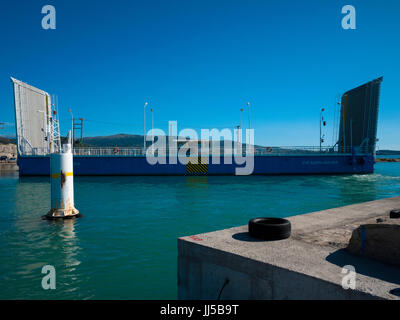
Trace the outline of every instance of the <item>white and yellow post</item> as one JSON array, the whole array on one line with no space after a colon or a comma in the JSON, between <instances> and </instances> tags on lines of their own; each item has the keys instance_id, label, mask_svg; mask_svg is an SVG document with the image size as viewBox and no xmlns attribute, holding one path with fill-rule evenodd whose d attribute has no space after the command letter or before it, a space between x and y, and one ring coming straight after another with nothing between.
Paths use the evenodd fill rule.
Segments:
<instances>
[{"instance_id":1,"label":"white and yellow post","mask_svg":"<svg viewBox=\"0 0 400 320\"><path fill-rule=\"evenodd\" d=\"M50 219L63 218L72 218L80 216L79 211L74 206L73 168L73 157L71 145L70 131L68 137L68 143L63 145L61 153L50 153L51 181L51 209L45 217Z\"/></svg>"}]
</instances>

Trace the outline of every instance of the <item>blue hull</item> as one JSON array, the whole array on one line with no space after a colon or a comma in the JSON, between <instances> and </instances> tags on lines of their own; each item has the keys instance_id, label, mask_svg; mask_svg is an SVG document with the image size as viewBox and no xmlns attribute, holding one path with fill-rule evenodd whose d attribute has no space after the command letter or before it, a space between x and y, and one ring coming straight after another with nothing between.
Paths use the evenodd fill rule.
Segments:
<instances>
[{"instance_id":1,"label":"blue hull","mask_svg":"<svg viewBox=\"0 0 400 320\"><path fill-rule=\"evenodd\" d=\"M220 164L212 164L211 160L207 167L201 166L190 167L180 164L161 164L152 165L148 163L145 157L115 156L74 156L74 175L235 175L235 168L240 167L235 164L223 164L223 158L221 158ZM374 167L374 159L373 155L359 155L355 156L339 154L333 155L302 155L258 156L254 156L254 175L304 174L358 174L373 173ZM45 175L50 175L50 161L48 156L19 156L18 161L20 175L28 176Z\"/></svg>"}]
</instances>

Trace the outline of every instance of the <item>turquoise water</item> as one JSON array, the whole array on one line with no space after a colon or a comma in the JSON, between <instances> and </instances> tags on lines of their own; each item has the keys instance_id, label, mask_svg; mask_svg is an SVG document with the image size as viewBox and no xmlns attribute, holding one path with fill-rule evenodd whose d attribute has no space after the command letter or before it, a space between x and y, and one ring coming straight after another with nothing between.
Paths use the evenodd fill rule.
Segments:
<instances>
[{"instance_id":1,"label":"turquoise water","mask_svg":"<svg viewBox=\"0 0 400 320\"><path fill-rule=\"evenodd\" d=\"M375 157L380 158L396 158L396 159L400 158L400 155L378 155Z\"/></svg>"},{"instance_id":2,"label":"turquoise water","mask_svg":"<svg viewBox=\"0 0 400 320\"><path fill-rule=\"evenodd\" d=\"M250 218L258 216L271 216L284 217L392 196L400 195L400 163L376 163L375 174L365 175L321 176L181 177L75 177L75 205L85 217L72 221L48 222L39 218L49 210L50 187L48 178L19 178L15 176L0 176L0 299L175 299L177 295L177 237L246 224ZM41 286L41 268L48 263L56 268L56 290L43 290Z\"/></svg>"}]
</instances>

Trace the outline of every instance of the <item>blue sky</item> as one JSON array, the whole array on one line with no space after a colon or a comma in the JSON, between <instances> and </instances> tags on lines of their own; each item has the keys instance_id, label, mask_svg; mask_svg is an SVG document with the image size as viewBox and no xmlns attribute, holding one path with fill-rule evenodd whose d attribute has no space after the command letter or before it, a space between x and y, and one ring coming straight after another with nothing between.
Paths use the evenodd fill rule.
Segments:
<instances>
[{"instance_id":1,"label":"blue sky","mask_svg":"<svg viewBox=\"0 0 400 320\"><path fill-rule=\"evenodd\" d=\"M346 90L383 75L378 131L379 148L400 149L399 110L400 45L399 41L400 19L400 1L286 1L249 0L121 1L57 1L16 0L2 1L0 15L0 122L15 123L10 75L58 96L62 135L66 133L70 125L69 107L73 110L74 116L86 118L83 133L88 136L122 133L143 134L143 105L146 100L154 109L155 127L167 130L169 120L178 120L178 128L232 128L240 123L240 108L251 101L251 123L255 130L255 143L266 145L317 145L319 141L319 109L325 107L327 143L332 142L335 99ZM344 30L341 26L341 7L351 3L356 9L356 30ZM56 7L56 30L41 29L42 7L48 3ZM2 134L14 134L13 127L6 127ZM246 110L243 114L245 129L249 121Z\"/></svg>"}]
</instances>

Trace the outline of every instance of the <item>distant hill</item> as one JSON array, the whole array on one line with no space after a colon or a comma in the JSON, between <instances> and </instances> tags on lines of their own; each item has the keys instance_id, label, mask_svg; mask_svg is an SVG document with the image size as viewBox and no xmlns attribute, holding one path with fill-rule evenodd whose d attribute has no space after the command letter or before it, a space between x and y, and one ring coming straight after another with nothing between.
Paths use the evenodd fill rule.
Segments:
<instances>
[{"instance_id":1,"label":"distant hill","mask_svg":"<svg viewBox=\"0 0 400 320\"><path fill-rule=\"evenodd\" d=\"M112 147L116 146L123 147L138 147L143 146L143 136L141 135L119 134L107 136L85 137L83 139L83 145L87 146L96 147ZM77 145L77 143L74 144Z\"/></svg>"},{"instance_id":2,"label":"distant hill","mask_svg":"<svg viewBox=\"0 0 400 320\"><path fill-rule=\"evenodd\" d=\"M380 155L400 155L400 151L392 150L379 150L375 152L377 153L375 154Z\"/></svg>"},{"instance_id":3,"label":"distant hill","mask_svg":"<svg viewBox=\"0 0 400 320\"><path fill-rule=\"evenodd\" d=\"M139 148L143 146L143 135L138 135L126 134L120 133L122 134L118 134L106 136L84 137L83 139L83 143L81 146L79 139L75 139L75 147L116 147L114 146L123 147L135 147ZM400 155L400 151L394 150L379 150L375 153L378 155ZM10 137L0 137L0 144L15 144L17 139ZM304 150L292 150L292 153L300 152L304 152ZM62 143L66 143L66 137L61 137ZM257 145L254 147L263 147ZM147 143L150 144L150 142Z\"/></svg>"},{"instance_id":4,"label":"distant hill","mask_svg":"<svg viewBox=\"0 0 400 320\"><path fill-rule=\"evenodd\" d=\"M82 147L116 147L114 146L123 147L137 147L139 148L143 146L143 135L138 135L126 134L120 133L122 134L118 134L106 136L84 137ZM378 155L400 155L400 151L392 150L379 150L375 153ZM293 153L304 153L304 150L289 150ZM75 138L75 146L78 147L80 146L79 140ZM65 138L62 138L62 142L65 143ZM264 146L255 145L255 147L262 147ZM283 147L282 150L286 150ZM150 142L147 143L150 144Z\"/></svg>"},{"instance_id":5,"label":"distant hill","mask_svg":"<svg viewBox=\"0 0 400 320\"><path fill-rule=\"evenodd\" d=\"M120 133L122 134L118 134L106 136L84 137L82 145L80 143L80 139L75 139L74 146L77 147L116 147L114 146L123 147L135 147L139 148L143 146L143 135L138 135L126 134ZM15 139L3 137L0 137L0 144L16 143ZM67 139L66 137L61 137L62 144L66 143ZM151 142L147 142L148 146ZM168 136L167 141L168 143Z\"/></svg>"},{"instance_id":6,"label":"distant hill","mask_svg":"<svg viewBox=\"0 0 400 320\"><path fill-rule=\"evenodd\" d=\"M1 137L0 135L0 144L14 144L16 143L16 139L15 138Z\"/></svg>"},{"instance_id":7,"label":"distant hill","mask_svg":"<svg viewBox=\"0 0 400 320\"><path fill-rule=\"evenodd\" d=\"M113 135L107 136L85 137L84 136L82 145L80 145L80 141L76 138L74 145L76 147L82 146L83 147L116 147L114 146L123 147L137 147L139 148L143 146L143 135L138 135L124 134L120 134ZM66 138L62 137L62 143L65 143ZM151 142L148 141L147 144L149 145ZM168 136L166 141L168 144ZM255 147L260 147L256 145Z\"/></svg>"}]
</instances>

